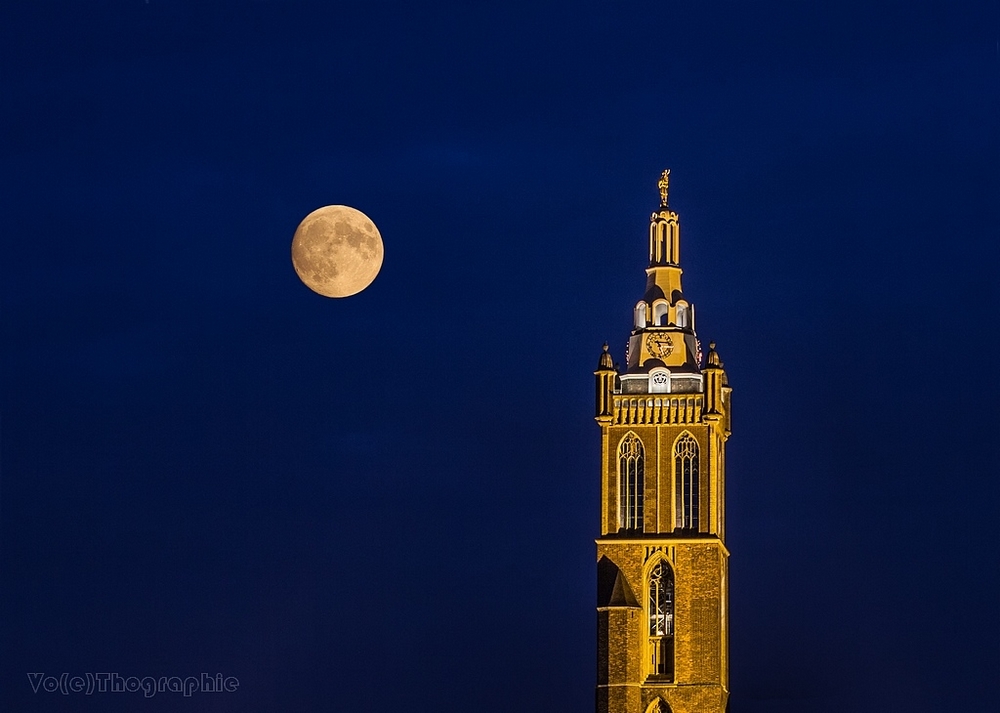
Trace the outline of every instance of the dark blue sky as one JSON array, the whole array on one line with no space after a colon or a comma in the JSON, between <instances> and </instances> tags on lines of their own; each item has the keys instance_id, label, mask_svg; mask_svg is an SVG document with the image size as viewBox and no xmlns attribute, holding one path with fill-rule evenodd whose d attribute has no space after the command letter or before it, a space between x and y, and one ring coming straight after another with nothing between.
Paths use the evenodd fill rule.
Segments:
<instances>
[{"instance_id":1,"label":"dark blue sky","mask_svg":"<svg viewBox=\"0 0 1000 713\"><path fill-rule=\"evenodd\" d=\"M810 3L405 3L104 1L7 6L0 15L0 137L2 232L0 489L0 709L15 711L461 711L588 711L593 709L599 430L593 422L593 370L605 339L621 361L633 304L643 291L646 227L661 169L671 167L671 206L681 213L685 293L697 304L699 337L717 341L735 390L734 433L728 449L732 713L992 710L1000 658L997 417L1000 226L1000 25L996 3L842 2L818 9ZM332 202L353 205L377 222L387 247L383 271L368 290L348 300L321 299L299 283L288 259L293 229L309 211ZM32 694L27 672L183 677L209 671L239 678L238 693L194 696Z\"/></svg>"}]
</instances>

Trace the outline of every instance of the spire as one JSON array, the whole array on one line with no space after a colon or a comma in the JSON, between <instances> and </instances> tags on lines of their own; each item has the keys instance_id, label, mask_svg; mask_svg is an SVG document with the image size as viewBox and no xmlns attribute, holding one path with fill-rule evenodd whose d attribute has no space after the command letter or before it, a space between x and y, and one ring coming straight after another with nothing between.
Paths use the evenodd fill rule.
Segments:
<instances>
[{"instance_id":1,"label":"spire","mask_svg":"<svg viewBox=\"0 0 1000 713\"><path fill-rule=\"evenodd\" d=\"M650 374L652 369L662 369L674 374L695 374L700 372L701 348L696 338L694 305L684 296L681 284L682 270L679 264L679 214L668 207L671 169L666 169L661 173L657 182L660 206L651 215L648 234L649 264L646 270L646 286L642 297L636 304L634 310L633 328L627 351L628 364L623 378L628 379ZM662 373L656 385L657 390L665 386Z\"/></svg>"}]
</instances>

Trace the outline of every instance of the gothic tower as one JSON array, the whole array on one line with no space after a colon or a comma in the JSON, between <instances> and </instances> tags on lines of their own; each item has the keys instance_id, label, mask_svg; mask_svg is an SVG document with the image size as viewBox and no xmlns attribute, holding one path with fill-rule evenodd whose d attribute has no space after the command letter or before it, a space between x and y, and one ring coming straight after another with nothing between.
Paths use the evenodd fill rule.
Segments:
<instances>
[{"instance_id":1,"label":"gothic tower","mask_svg":"<svg viewBox=\"0 0 1000 713\"><path fill-rule=\"evenodd\" d=\"M664 171L659 183L661 207L650 218L645 292L635 306L624 370L614 364L606 343L596 371L596 418L601 430L601 533L597 541L598 577L598 675L596 696L598 713L723 713L728 701L728 647L727 643L728 551L724 543L725 444L730 432L730 388L720 359L712 343L704 361L696 334L694 305L684 296L681 285L679 217L668 205L669 171Z\"/></svg>"}]
</instances>

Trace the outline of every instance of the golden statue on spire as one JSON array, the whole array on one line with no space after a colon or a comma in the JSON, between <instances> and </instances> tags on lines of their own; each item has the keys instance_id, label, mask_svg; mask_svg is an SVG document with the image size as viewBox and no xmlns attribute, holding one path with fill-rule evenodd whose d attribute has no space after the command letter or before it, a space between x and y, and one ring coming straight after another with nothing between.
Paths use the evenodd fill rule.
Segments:
<instances>
[{"instance_id":1,"label":"golden statue on spire","mask_svg":"<svg viewBox=\"0 0 1000 713\"><path fill-rule=\"evenodd\" d=\"M667 207L668 203L669 177L670 169L667 169L662 172L658 185L661 199L661 207Z\"/></svg>"}]
</instances>

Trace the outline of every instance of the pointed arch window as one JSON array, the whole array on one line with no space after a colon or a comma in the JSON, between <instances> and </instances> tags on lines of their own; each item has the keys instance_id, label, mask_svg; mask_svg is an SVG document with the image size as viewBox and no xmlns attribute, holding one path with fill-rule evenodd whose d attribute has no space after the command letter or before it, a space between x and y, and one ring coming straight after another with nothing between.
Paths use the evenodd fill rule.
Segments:
<instances>
[{"instance_id":1,"label":"pointed arch window","mask_svg":"<svg viewBox=\"0 0 1000 713\"><path fill-rule=\"evenodd\" d=\"M673 642L674 630L674 580L672 571L669 565L661 559L652 569L649 575L647 608L649 621L649 653L650 675L665 677L672 680L674 652Z\"/></svg>"},{"instance_id":2,"label":"pointed arch window","mask_svg":"<svg viewBox=\"0 0 1000 713\"><path fill-rule=\"evenodd\" d=\"M674 450L674 473L676 488L676 518L677 526L684 529L699 530L699 450L698 443L690 433L685 433L677 440Z\"/></svg>"},{"instance_id":3,"label":"pointed arch window","mask_svg":"<svg viewBox=\"0 0 1000 713\"><path fill-rule=\"evenodd\" d=\"M628 530L642 530L643 526L644 451L641 441L634 433L629 433L622 441L619 450L619 523L621 528Z\"/></svg>"}]
</instances>

